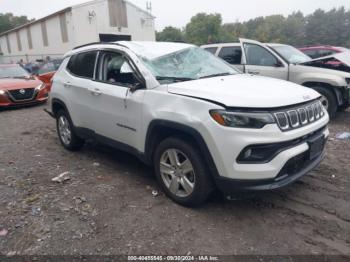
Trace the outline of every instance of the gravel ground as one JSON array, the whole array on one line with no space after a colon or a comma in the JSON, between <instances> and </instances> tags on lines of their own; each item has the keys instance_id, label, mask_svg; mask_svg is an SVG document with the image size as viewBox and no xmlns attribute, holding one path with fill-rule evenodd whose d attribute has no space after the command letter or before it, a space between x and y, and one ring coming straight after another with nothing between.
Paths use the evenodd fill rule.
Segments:
<instances>
[{"instance_id":1,"label":"gravel ground","mask_svg":"<svg viewBox=\"0 0 350 262\"><path fill-rule=\"evenodd\" d=\"M330 125L331 137L327 147L327 157L319 167L294 185L279 191L260 193L251 197L228 202L218 195L201 208L189 209L176 205L161 193L157 194L158 188L152 171L131 155L99 146L86 145L81 152L71 153L62 149L56 134L54 121L43 110L42 106L0 112L0 254L52 255L147 254L210 254L217 255L240 254L268 255L323 254L350 254L350 141L334 139L336 133L350 131L350 111L344 112ZM70 180L60 184L50 180L63 172L69 172Z\"/></svg>"}]
</instances>

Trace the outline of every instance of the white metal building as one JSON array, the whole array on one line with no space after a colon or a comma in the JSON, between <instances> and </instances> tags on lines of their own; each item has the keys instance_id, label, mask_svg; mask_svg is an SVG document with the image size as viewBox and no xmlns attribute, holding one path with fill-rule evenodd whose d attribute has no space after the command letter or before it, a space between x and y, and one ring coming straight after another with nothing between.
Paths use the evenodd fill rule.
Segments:
<instances>
[{"instance_id":1,"label":"white metal building","mask_svg":"<svg viewBox=\"0 0 350 262\"><path fill-rule=\"evenodd\" d=\"M43 18L0 34L0 63L18 62L21 58L26 62L33 61L37 59L43 59L49 56L52 58L63 56L66 52L77 46L93 42L106 42L122 40L155 41L155 34L154 17L148 12L125 0L96 0L86 3L70 7Z\"/></svg>"}]
</instances>

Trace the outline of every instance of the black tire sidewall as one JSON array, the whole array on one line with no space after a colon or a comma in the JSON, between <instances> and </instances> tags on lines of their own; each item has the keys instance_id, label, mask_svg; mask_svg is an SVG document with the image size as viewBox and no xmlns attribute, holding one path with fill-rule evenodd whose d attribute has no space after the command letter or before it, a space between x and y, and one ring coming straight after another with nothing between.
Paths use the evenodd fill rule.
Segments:
<instances>
[{"instance_id":1,"label":"black tire sidewall","mask_svg":"<svg viewBox=\"0 0 350 262\"><path fill-rule=\"evenodd\" d=\"M71 119L69 115L66 111L62 110L61 110L57 113L56 118L56 127L58 136L61 143L64 148L71 151L76 151L80 149L83 146L84 142L84 141L77 136L74 131L74 127L72 123ZM58 124L59 118L62 116L64 116L67 120L69 124L71 133L71 140L69 145L65 144L62 140L59 130L59 126Z\"/></svg>"},{"instance_id":2,"label":"black tire sidewall","mask_svg":"<svg viewBox=\"0 0 350 262\"><path fill-rule=\"evenodd\" d=\"M202 157L199 151L195 149L195 147L183 140L178 138L167 138L159 144L159 145L156 149L154 157L154 167L157 179L162 189L167 196L177 203L189 207L194 207L202 204L208 199L210 195L213 190L213 184L209 173L206 167ZM194 190L190 196L186 197L179 197L170 192L168 188L164 184L162 177L160 173L160 159L164 152L169 149L177 149L184 153L188 157L192 164L194 169L195 175L195 183Z\"/></svg>"}]
</instances>

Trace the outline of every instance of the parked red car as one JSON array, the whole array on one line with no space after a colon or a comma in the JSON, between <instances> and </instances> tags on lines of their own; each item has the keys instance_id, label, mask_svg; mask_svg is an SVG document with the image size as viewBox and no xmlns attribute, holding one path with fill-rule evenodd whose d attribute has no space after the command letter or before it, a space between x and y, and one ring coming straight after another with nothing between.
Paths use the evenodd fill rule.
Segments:
<instances>
[{"instance_id":1,"label":"parked red car","mask_svg":"<svg viewBox=\"0 0 350 262\"><path fill-rule=\"evenodd\" d=\"M34 104L46 102L49 96L49 88L41 81L36 77L31 75L24 69L20 65L14 64L8 64L4 65L0 65L0 107L8 107Z\"/></svg>"},{"instance_id":2,"label":"parked red car","mask_svg":"<svg viewBox=\"0 0 350 262\"><path fill-rule=\"evenodd\" d=\"M63 60L61 59L56 59L49 61L41 65L37 71L38 72L34 72L41 81L46 84L46 85L50 92L51 90L51 81L54 75L58 69L61 64Z\"/></svg>"},{"instance_id":3,"label":"parked red car","mask_svg":"<svg viewBox=\"0 0 350 262\"><path fill-rule=\"evenodd\" d=\"M338 53L347 52L345 51L350 51L349 49L343 47L327 46L311 46L307 47L303 47L298 49L301 51L313 59L314 59L331 55Z\"/></svg>"}]
</instances>

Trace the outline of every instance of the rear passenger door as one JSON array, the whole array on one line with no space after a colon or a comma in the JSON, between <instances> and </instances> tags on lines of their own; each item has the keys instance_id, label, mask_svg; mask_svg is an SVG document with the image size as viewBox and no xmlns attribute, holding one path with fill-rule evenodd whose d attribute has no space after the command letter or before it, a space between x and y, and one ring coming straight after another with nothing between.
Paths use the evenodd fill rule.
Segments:
<instances>
[{"instance_id":1,"label":"rear passenger door","mask_svg":"<svg viewBox=\"0 0 350 262\"><path fill-rule=\"evenodd\" d=\"M225 46L220 49L218 56L219 57L224 60L228 63L239 69L243 72L244 70L242 63L242 50L240 46Z\"/></svg>"},{"instance_id":2,"label":"rear passenger door","mask_svg":"<svg viewBox=\"0 0 350 262\"><path fill-rule=\"evenodd\" d=\"M250 40L241 40L241 46L243 51L242 56L242 60L245 67L245 72L249 74L258 75L276 78L286 80L288 79L288 74L289 68L288 64L278 57L268 49L260 43L256 41Z\"/></svg>"},{"instance_id":3,"label":"rear passenger door","mask_svg":"<svg viewBox=\"0 0 350 262\"><path fill-rule=\"evenodd\" d=\"M93 130L93 126L91 124L91 105L93 101L92 96L90 91L93 87L93 81L97 57L97 51L86 51L74 55L71 57L67 65L66 70L67 75L63 78L62 82L62 87L64 90L65 96L68 101L67 105L72 119L75 126L89 129Z\"/></svg>"}]
</instances>

